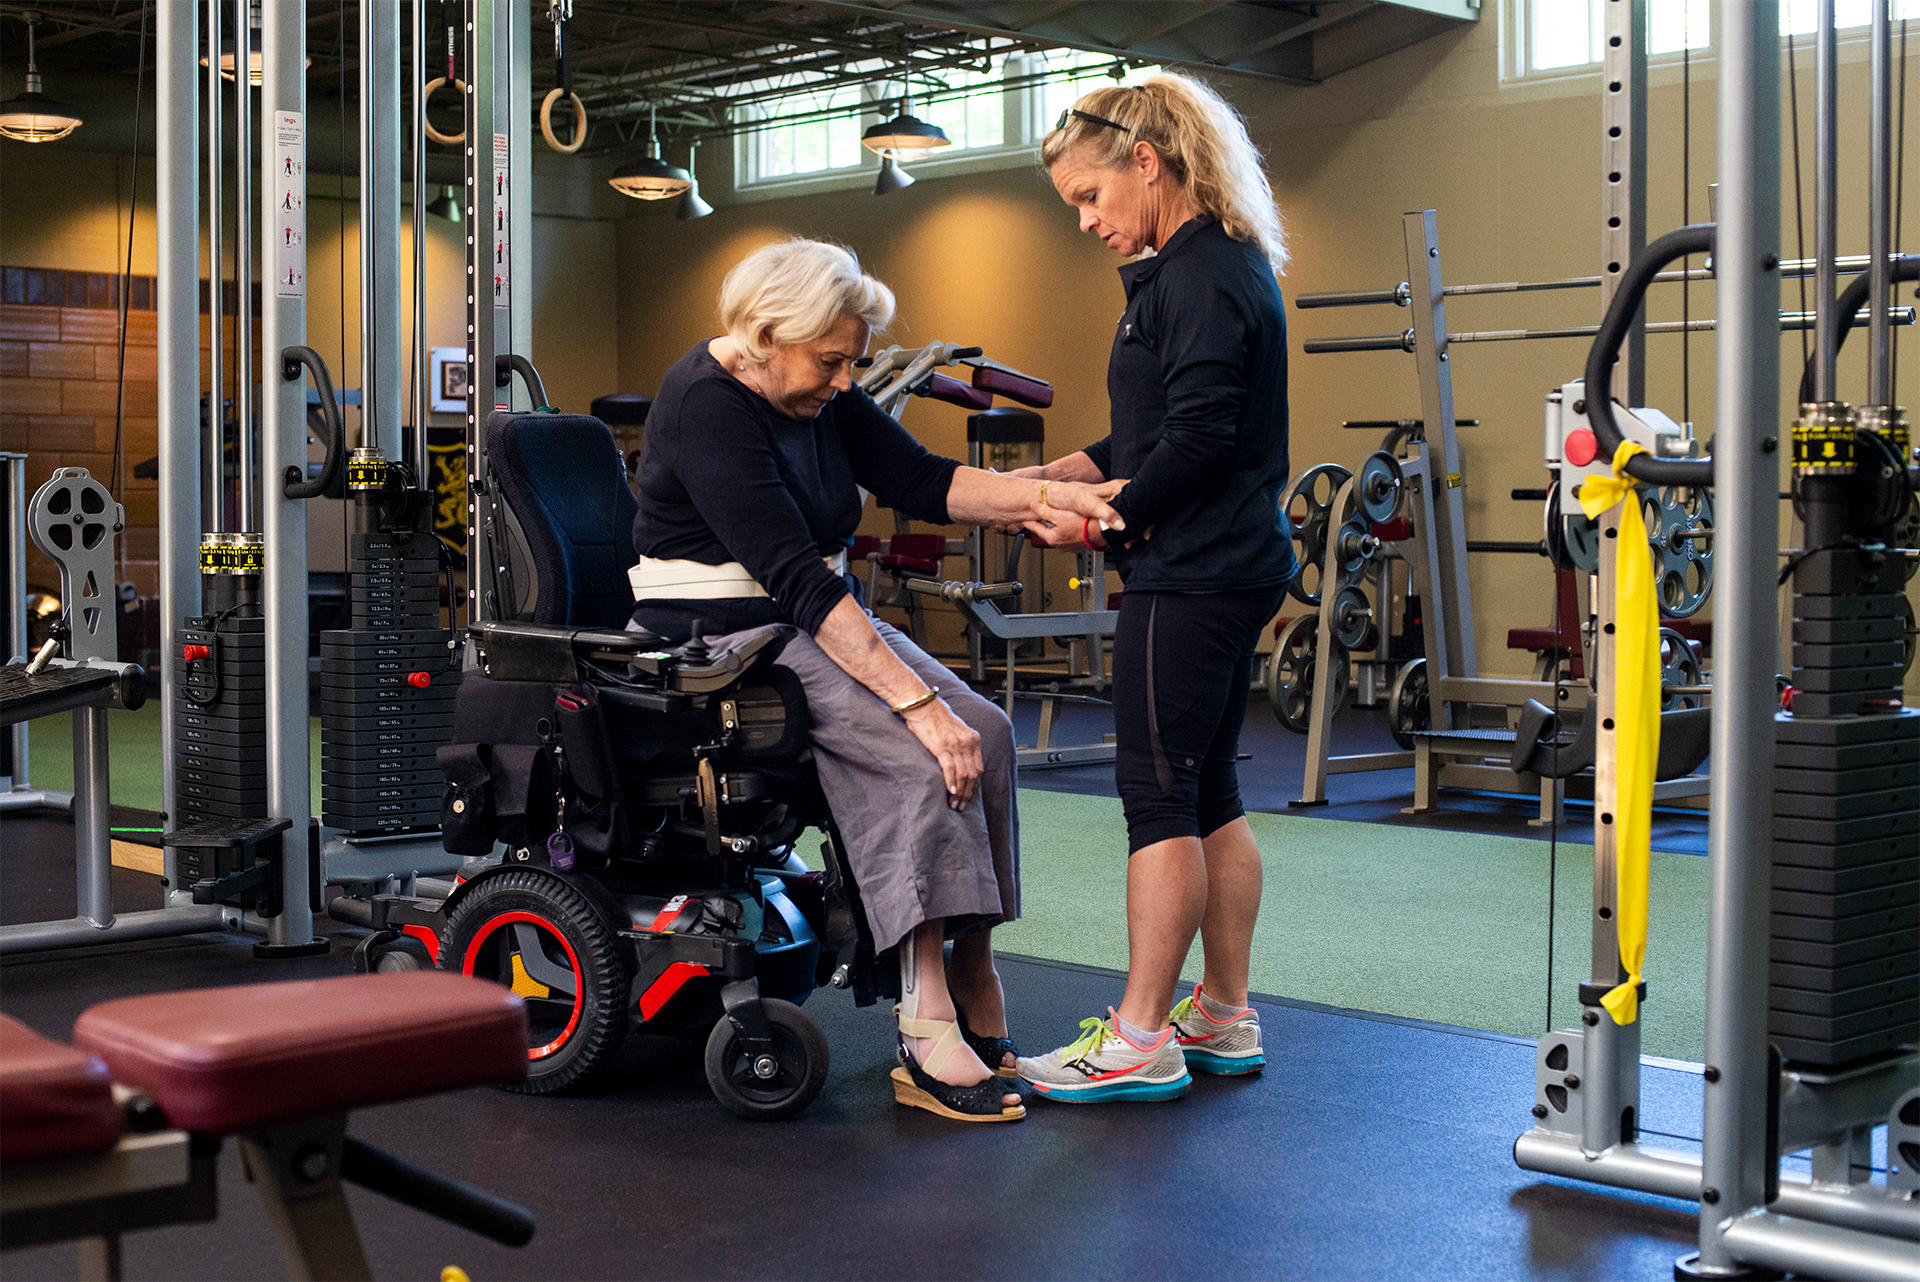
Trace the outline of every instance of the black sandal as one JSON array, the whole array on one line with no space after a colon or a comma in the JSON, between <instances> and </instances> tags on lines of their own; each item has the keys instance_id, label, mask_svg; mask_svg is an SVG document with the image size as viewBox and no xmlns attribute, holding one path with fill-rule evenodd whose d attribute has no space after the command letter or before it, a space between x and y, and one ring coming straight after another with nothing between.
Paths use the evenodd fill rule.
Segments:
<instances>
[{"instance_id":1,"label":"black sandal","mask_svg":"<svg viewBox=\"0 0 1920 1282\"><path fill-rule=\"evenodd\" d=\"M964 1012L956 1003L957 1025L962 1038L975 1053L998 1077L1012 1079L1019 1077L1018 1066L1005 1064L1006 1057L1012 1055L1017 1062L1018 1050L1014 1041L1006 1037L993 1037L975 1034L970 1028Z\"/></svg>"},{"instance_id":2,"label":"black sandal","mask_svg":"<svg viewBox=\"0 0 1920 1282\"><path fill-rule=\"evenodd\" d=\"M996 1077L968 1086L956 1086L941 1082L916 1063L904 1039L908 1036L937 1038L929 1060L936 1069L961 1045L962 1037L956 1022L905 1018L896 1005L895 1012L900 1029L900 1065L891 1070L896 1102L956 1120L971 1122L998 1122L1020 1120L1027 1114L1023 1104L1006 1105L1003 1097L1009 1093Z\"/></svg>"}]
</instances>

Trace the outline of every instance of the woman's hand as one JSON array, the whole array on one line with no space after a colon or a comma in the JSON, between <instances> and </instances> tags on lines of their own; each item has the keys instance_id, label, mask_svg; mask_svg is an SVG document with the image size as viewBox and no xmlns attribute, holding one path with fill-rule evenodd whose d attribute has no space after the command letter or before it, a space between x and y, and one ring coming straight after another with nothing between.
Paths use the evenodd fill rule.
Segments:
<instances>
[{"instance_id":1,"label":"woman's hand","mask_svg":"<svg viewBox=\"0 0 1920 1282\"><path fill-rule=\"evenodd\" d=\"M962 809L975 793L983 768L979 734L954 714L944 700L937 698L902 715L909 728L939 763L946 783L950 808Z\"/></svg>"}]
</instances>

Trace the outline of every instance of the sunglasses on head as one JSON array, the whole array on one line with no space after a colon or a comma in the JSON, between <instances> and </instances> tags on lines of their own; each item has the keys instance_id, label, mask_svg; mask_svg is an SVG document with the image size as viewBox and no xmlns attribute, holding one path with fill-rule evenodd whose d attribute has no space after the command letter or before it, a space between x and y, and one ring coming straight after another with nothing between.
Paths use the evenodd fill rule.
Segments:
<instances>
[{"instance_id":1,"label":"sunglasses on head","mask_svg":"<svg viewBox=\"0 0 1920 1282\"><path fill-rule=\"evenodd\" d=\"M1099 126L1110 128L1124 133L1130 131L1127 127L1116 122L1069 107L1061 112L1055 130L1064 129L1072 118L1077 118Z\"/></svg>"}]
</instances>

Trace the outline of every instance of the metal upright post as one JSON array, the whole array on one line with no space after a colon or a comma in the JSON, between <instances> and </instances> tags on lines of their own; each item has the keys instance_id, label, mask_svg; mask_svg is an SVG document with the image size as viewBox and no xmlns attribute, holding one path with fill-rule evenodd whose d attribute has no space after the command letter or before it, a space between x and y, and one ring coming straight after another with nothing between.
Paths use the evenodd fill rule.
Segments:
<instances>
[{"instance_id":1,"label":"metal upright post","mask_svg":"<svg viewBox=\"0 0 1920 1282\"><path fill-rule=\"evenodd\" d=\"M412 404L412 463L416 470L415 482L423 489L431 489L427 432L430 403L428 356L425 313L426 301L425 240L426 235L425 94L426 75L425 16L427 0L414 0L412 30L413 49L411 111L412 203Z\"/></svg>"},{"instance_id":2,"label":"metal upright post","mask_svg":"<svg viewBox=\"0 0 1920 1282\"><path fill-rule=\"evenodd\" d=\"M1715 6L1720 63L1718 148L1721 180L1715 262L1718 298L1715 476L1717 557L1716 636L1712 733L1717 755L1711 777L1703 1155L1699 1269L1706 1274L1734 1275L1739 1266L1721 1238L1727 1220L1763 1203L1770 1153L1766 1151L1768 1086L1767 1011L1775 646L1775 573L1780 473L1779 422L1780 168L1779 5L1773 0Z\"/></svg>"},{"instance_id":3,"label":"metal upright post","mask_svg":"<svg viewBox=\"0 0 1920 1282\"><path fill-rule=\"evenodd\" d=\"M163 3L157 7L156 81L157 381L159 484L159 585L162 604L161 652L168 662L180 651L179 632L184 618L200 614L201 590L199 540L203 517L203 434L200 427L199 304L199 129L198 90L194 74L197 47L195 6ZM163 760L173 762L178 687L170 680L160 683ZM175 869L175 850L167 848L164 867L169 899L183 896ZM163 810L174 813L174 771L162 770Z\"/></svg>"},{"instance_id":4,"label":"metal upright post","mask_svg":"<svg viewBox=\"0 0 1920 1282\"><path fill-rule=\"evenodd\" d=\"M1425 629L1432 701L1443 708L1432 719L1435 729L1452 726L1452 708L1447 679L1477 676L1471 591L1467 573L1462 467L1456 434L1436 212L1429 210L1408 212L1403 218L1410 296L1411 322L1416 339L1429 482L1423 492L1422 515L1430 514L1429 527L1420 531L1428 563L1423 604L1428 625Z\"/></svg>"},{"instance_id":5,"label":"metal upright post","mask_svg":"<svg viewBox=\"0 0 1920 1282\"><path fill-rule=\"evenodd\" d=\"M510 251L514 258L505 322L507 350L533 361L531 247L532 241L530 181L533 164L531 67L532 63L531 18L532 4L503 4L504 19L497 27L495 76L504 76L504 88L496 95L495 128L504 139L511 174L525 176L528 183L520 198L510 201L507 221ZM518 379L505 396L495 398L521 409L536 408Z\"/></svg>"},{"instance_id":6,"label":"metal upright post","mask_svg":"<svg viewBox=\"0 0 1920 1282\"><path fill-rule=\"evenodd\" d=\"M379 448L389 461L402 458L402 406L404 400L400 330L401 276L399 233L400 183L400 6L396 3L362 3L359 13L360 164L359 168L361 308L360 340L362 399L360 446Z\"/></svg>"},{"instance_id":7,"label":"metal upright post","mask_svg":"<svg viewBox=\"0 0 1920 1282\"><path fill-rule=\"evenodd\" d=\"M307 516L304 502L287 498L284 485L289 472L304 479L307 464L305 378L287 378L279 353L305 341L306 26L302 0L265 0L262 29L263 77L261 102L273 153L262 169L281 198L273 202L283 216L263 225L263 260L276 262L275 286L263 309L263 340L269 358L262 407L264 565L262 587L266 662L269 814L292 821L283 839L282 887L285 909L268 923L268 941L255 952L286 957L325 950L325 940L314 940L310 880L315 874L310 853L311 785L308 675Z\"/></svg>"},{"instance_id":8,"label":"metal upright post","mask_svg":"<svg viewBox=\"0 0 1920 1282\"><path fill-rule=\"evenodd\" d=\"M1815 259L1816 300L1814 401L1825 402L1836 400L1835 363L1838 318L1833 303L1836 291L1838 154L1837 131L1837 37L1835 25L1835 0L1819 0L1816 48L1817 75L1816 96L1816 236Z\"/></svg>"},{"instance_id":9,"label":"metal upright post","mask_svg":"<svg viewBox=\"0 0 1920 1282\"><path fill-rule=\"evenodd\" d=\"M1890 369L1891 241L1891 36L1888 0L1875 0L1871 26L1869 221L1869 286L1868 305L1870 312L1867 403L1878 406L1893 404Z\"/></svg>"},{"instance_id":10,"label":"metal upright post","mask_svg":"<svg viewBox=\"0 0 1920 1282\"><path fill-rule=\"evenodd\" d=\"M1647 109L1646 0L1609 0L1605 3L1602 112L1602 260L1600 312L1605 315L1625 268L1646 244ZM1644 404L1645 326L1644 309L1638 312L1614 372L1613 395L1631 407Z\"/></svg>"},{"instance_id":11,"label":"metal upright post","mask_svg":"<svg viewBox=\"0 0 1920 1282\"><path fill-rule=\"evenodd\" d=\"M222 211L224 202L223 163L224 138L220 68L222 0L207 0L206 18L207 54L207 115L209 343L208 449L210 518L207 530L225 531L224 325L223 320L224 282ZM168 610L179 613L172 602L167 602Z\"/></svg>"},{"instance_id":12,"label":"metal upright post","mask_svg":"<svg viewBox=\"0 0 1920 1282\"><path fill-rule=\"evenodd\" d=\"M0 481L6 488L8 539L6 574L8 589L8 653L0 656L0 661L28 654L27 634L26 583L27 503L25 468L28 454L0 451ZM6 793L23 792L31 788L28 723L21 720L7 730L11 758Z\"/></svg>"},{"instance_id":13,"label":"metal upright post","mask_svg":"<svg viewBox=\"0 0 1920 1282\"><path fill-rule=\"evenodd\" d=\"M252 284L254 272L252 262L254 145L250 36L250 3L234 0L234 70L236 161L235 274L237 302L235 350L235 406L237 439L239 530L257 530L256 487L260 480L255 448Z\"/></svg>"},{"instance_id":14,"label":"metal upright post","mask_svg":"<svg viewBox=\"0 0 1920 1282\"><path fill-rule=\"evenodd\" d=\"M468 459L468 622L502 617L496 598L499 587L494 560L493 504L485 444L485 421L495 402L494 378L495 358L500 349L496 318L499 306L509 298L511 259L506 231L507 193L504 137L495 138L495 7L491 0L472 0L465 7L468 93L465 102L464 180L467 210L467 341L469 372L466 420Z\"/></svg>"}]
</instances>

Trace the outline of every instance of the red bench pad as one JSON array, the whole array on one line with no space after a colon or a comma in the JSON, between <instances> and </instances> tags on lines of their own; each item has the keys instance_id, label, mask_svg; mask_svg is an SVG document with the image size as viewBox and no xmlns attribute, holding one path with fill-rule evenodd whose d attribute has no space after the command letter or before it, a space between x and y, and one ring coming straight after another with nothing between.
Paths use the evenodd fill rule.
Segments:
<instances>
[{"instance_id":1,"label":"red bench pad","mask_svg":"<svg viewBox=\"0 0 1920 1282\"><path fill-rule=\"evenodd\" d=\"M239 1133L271 1122L335 1112L478 1085L525 1079L528 1066L524 1001L506 988L486 981L434 970L238 986L119 999L91 1007L75 1022L75 1045L104 1059L117 1082L152 1096L175 1127L213 1134Z\"/></svg>"},{"instance_id":2,"label":"red bench pad","mask_svg":"<svg viewBox=\"0 0 1920 1282\"><path fill-rule=\"evenodd\" d=\"M114 1103L107 1066L98 1059L40 1035L13 1019L0 1014L0 1165L52 1158L89 1156L113 1148L123 1130L121 1113Z\"/></svg>"}]
</instances>

